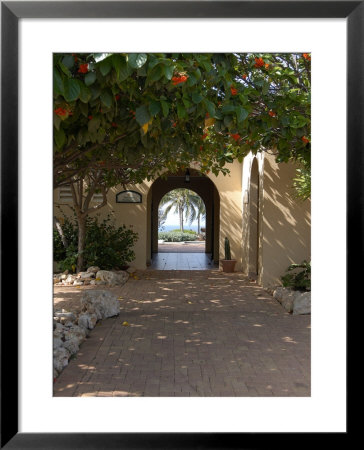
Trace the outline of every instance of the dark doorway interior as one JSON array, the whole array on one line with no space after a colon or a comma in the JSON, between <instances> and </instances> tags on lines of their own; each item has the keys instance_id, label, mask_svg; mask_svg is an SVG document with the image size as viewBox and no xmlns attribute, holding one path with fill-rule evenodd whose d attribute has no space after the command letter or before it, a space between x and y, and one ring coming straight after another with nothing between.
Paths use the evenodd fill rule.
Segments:
<instances>
[{"instance_id":1,"label":"dark doorway interior","mask_svg":"<svg viewBox=\"0 0 364 450\"><path fill-rule=\"evenodd\" d=\"M189 169L189 182L186 182L185 171L181 171L173 174L169 174L166 178L158 178L153 184L148 195L148 206L150 217L148 233L148 239L150 244L147 259L150 265L160 267L168 260L174 262L170 265L180 265L180 270L185 270L197 268L197 267L209 269L216 263L218 263L219 245L219 216L220 210L219 199L219 195L216 188L210 179L196 170ZM165 256L173 252L164 252L159 253L158 244L158 207L163 196L169 192L178 188L190 189L199 195L202 199L206 207L205 246L203 251L190 252L189 250L177 252L181 257ZM197 257L188 256L182 256L192 252Z\"/></svg>"}]
</instances>

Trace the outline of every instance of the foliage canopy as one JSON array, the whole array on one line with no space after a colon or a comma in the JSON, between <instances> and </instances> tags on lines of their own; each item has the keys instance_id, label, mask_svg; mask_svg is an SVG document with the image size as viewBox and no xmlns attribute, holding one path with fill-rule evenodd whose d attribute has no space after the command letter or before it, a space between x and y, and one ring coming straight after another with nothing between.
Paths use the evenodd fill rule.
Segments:
<instances>
[{"instance_id":1,"label":"foliage canopy","mask_svg":"<svg viewBox=\"0 0 364 450\"><path fill-rule=\"evenodd\" d=\"M103 182L110 185L122 182L137 182L159 175L165 167L172 172L195 161L201 164L201 172L227 173L225 164L244 157L251 151L255 153L266 149L275 153L278 163L293 160L301 161L309 177L310 159L310 54L186 54L182 53L166 54L108 54L77 54L54 54L54 186L65 184L92 171L103 172Z\"/></svg>"}]
</instances>

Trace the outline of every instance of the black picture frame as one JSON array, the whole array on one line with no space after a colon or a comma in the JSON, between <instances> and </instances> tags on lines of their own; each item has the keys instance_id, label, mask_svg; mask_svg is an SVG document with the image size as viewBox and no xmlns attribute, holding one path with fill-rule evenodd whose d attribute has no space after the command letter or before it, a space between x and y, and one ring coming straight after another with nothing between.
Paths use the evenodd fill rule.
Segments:
<instances>
[{"instance_id":1,"label":"black picture frame","mask_svg":"<svg viewBox=\"0 0 364 450\"><path fill-rule=\"evenodd\" d=\"M18 277L18 171L18 23L21 18L239 18L346 18L348 51L347 64L347 234L347 300L354 300L356 282L363 277L363 231L364 191L363 162L364 126L364 1L195 1L191 2L177 1L164 2L150 1L88 2L6 1L1 4L1 223L1 448L22 449L53 449L162 448L180 449L185 448L260 448L268 445L277 434L233 433L68 433L61 434L45 433L18 433L18 327L14 320L18 315L17 295ZM279 434L281 446L298 439L297 434ZM308 432L299 437L299 444L309 443L310 436ZM349 433L340 433L334 437L337 443ZM319 437L315 434L315 444Z\"/></svg>"},{"instance_id":2,"label":"black picture frame","mask_svg":"<svg viewBox=\"0 0 364 450\"><path fill-rule=\"evenodd\" d=\"M142 194L136 191L132 190L123 190L125 191L120 191L120 192L116 194L116 203L121 204L128 204L133 203L138 204L142 203ZM137 201L119 201L118 197L122 194L126 194L124 193L130 193L137 194L137 196L139 200Z\"/></svg>"}]
</instances>

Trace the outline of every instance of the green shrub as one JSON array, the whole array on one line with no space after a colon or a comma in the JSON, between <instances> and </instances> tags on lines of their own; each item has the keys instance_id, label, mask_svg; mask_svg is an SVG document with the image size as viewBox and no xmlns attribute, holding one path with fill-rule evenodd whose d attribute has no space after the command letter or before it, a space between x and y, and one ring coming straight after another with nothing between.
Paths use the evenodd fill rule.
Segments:
<instances>
[{"instance_id":1,"label":"green shrub","mask_svg":"<svg viewBox=\"0 0 364 450\"><path fill-rule=\"evenodd\" d=\"M158 239L163 240L167 242L176 242L189 241L193 241L197 239L197 235L194 235L190 233L183 232L177 231L179 232L171 231L169 232L159 232L158 235Z\"/></svg>"},{"instance_id":2,"label":"green shrub","mask_svg":"<svg viewBox=\"0 0 364 450\"><path fill-rule=\"evenodd\" d=\"M187 234L197 235L197 232L192 230L184 230L183 233L189 233ZM176 230L171 230L171 232L182 232L178 229L174 229Z\"/></svg>"},{"instance_id":3,"label":"green shrub","mask_svg":"<svg viewBox=\"0 0 364 450\"><path fill-rule=\"evenodd\" d=\"M290 288L294 290L303 291L311 291L311 264L305 260L300 264L292 264L287 268L287 272L291 272L298 269L304 269L300 271L293 273L288 273L281 277L282 283L284 287Z\"/></svg>"},{"instance_id":4,"label":"green shrub","mask_svg":"<svg viewBox=\"0 0 364 450\"><path fill-rule=\"evenodd\" d=\"M102 269L106 269L120 268L126 265L135 258L135 254L132 248L137 240L137 234L124 225L117 227L111 223L110 215L99 223L96 217L87 219L84 258L84 269L91 266L98 266ZM66 217L62 228L69 244L66 250L62 243L58 232L54 229L54 261L58 262L62 271L66 270L75 271L78 253L78 231L77 222Z\"/></svg>"}]
</instances>

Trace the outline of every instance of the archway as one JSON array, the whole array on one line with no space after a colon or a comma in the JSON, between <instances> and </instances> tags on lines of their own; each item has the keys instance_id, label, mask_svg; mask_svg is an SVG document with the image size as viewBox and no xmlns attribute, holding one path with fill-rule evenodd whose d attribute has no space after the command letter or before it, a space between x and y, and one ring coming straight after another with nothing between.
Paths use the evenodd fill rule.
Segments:
<instances>
[{"instance_id":1,"label":"archway","mask_svg":"<svg viewBox=\"0 0 364 450\"><path fill-rule=\"evenodd\" d=\"M249 221L249 274L254 277L258 276L259 268L259 263L258 259L259 253L259 176L258 163L256 158L254 158L251 169L250 181L249 204L250 202Z\"/></svg>"},{"instance_id":2,"label":"archway","mask_svg":"<svg viewBox=\"0 0 364 450\"><path fill-rule=\"evenodd\" d=\"M149 191L147 201L148 224L147 233L147 264L150 265L154 255L158 254L158 206L163 196L174 189L181 188L189 189L197 193L202 199L205 205L206 211L205 253L210 257L213 262L218 263L219 257L219 235L220 197L214 183L199 171L189 168L189 181L186 183L186 171L184 170L174 173L170 173L155 180Z\"/></svg>"},{"instance_id":3,"label":"archway","mask_svg":"<svg viewBox=\"0 0 364 450\"><path fill-rule=\"evenodd\" d=\"M205 239L206 226L205 228L206 207L204 201L196 192L186 187L174 189L163 196L158 206L158 253L165 252L177 252L196 253L206 252ZM179 241L180 237L183 240Z\"/></svg>"}]
</instances>

